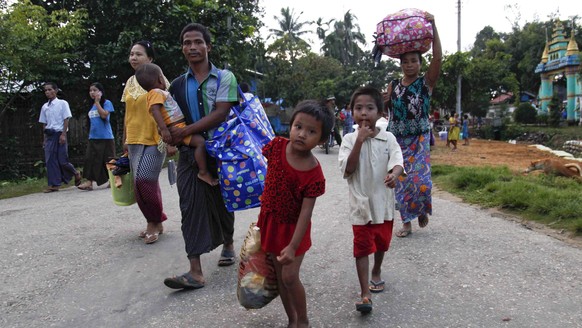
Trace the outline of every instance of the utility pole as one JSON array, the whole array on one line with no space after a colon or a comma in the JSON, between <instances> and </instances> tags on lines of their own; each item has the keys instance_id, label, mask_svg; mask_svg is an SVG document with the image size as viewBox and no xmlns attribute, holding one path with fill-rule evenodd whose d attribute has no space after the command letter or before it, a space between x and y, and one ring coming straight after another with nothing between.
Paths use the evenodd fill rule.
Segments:
<instances>
[{"instance_id":1,"label":"utility pole","mask_svg":"<svg viewBox=\"0 0 582 328\"><path fill-rule=\"evenodd\" d=\"M460 118L462 112L461 107L461 95L462 77L463 76L459 75L457 81L456 107L456 113L458 113ZM458 12L458 31L457 50L460 54L461 50L461 0L457 0Z\"/></svg>"}]
</instances>

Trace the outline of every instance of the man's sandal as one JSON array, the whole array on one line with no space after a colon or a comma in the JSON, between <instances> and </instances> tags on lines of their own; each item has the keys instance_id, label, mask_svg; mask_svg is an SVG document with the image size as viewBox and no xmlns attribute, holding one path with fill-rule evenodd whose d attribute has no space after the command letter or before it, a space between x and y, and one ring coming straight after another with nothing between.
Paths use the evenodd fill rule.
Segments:
<instances>
[{"instance_id":1,"label":"man's sandal","mask_svg":"<svg viewBox=\"0 0 582 328\"><path fill-rule=\"evenodd\" d=\"M190 272L188 272L179 276L175 276L164 280L164 284L168 287L174 289L198 289L204 287L205 283L199 281L194 278Z\"/></svg>"}]
</instances>

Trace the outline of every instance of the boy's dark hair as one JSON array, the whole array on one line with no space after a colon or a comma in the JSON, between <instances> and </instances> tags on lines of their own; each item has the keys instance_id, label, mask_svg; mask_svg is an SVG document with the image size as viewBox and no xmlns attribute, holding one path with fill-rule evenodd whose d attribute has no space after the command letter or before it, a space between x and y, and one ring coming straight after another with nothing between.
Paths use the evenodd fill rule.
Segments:
<instances>
[{"instance_id":1,"label":"boy's dark hair","mask_svg":"<svg viewBox=\"0 0 582 328\"><path fill-rule=\"evenodd\" d=\"M292 126L295 118L298 113L304 113L308 115L312 116L318 121L322 122L322 133L320 141L324 141L328 139L332 129L334 125L335 120L333 112L326 107L324 103L313 100L304 100L299 103L295 108L290 121Z\"/></svg>"},{"instance_id":2,"label":"boy's dark hair","mask_svg":"<svg viewBox=\"0 0 582 328\"><path fill-rule=\"evenodd\" d=\"M135 42L130 48L130 52L132 47L136 45L141 45L146 51L146 55L153 60L155 60L155 52L153 46L153 45L150 41L144 40L143 40Z\"/></svg>"},{"instance_id":3,"label":"boy's dark hair","mask_svg":"<svg viewBox=\"0 0 582 328\"><path fill-rule=\"evenodd\" d=\"M137 68L135 72L135 76L137 81L142 88L147 91L153 90L157 79L162 73L161 69L158 65L151 63L144 63Z\"/></svg>"},{"instance_id":4,"label":"boy's dark hair","mask_svg":"<svg viewBox=\"0 0 582 328\"><path fill-rule=\"evenodd\" d=\"M360 96L366 95L372 97L377 107L379 115L384 112L384 105L383 98L381 92L377 89L371 86L360 87L355 90L351 97L350 102L350 107L353 112L355 100Z\"/></svg>"},{"instance_id":5,"label":"boy's dark hair","mask_svg":"<svg viewBox=\"0 0 582 328\"><path fill-rule=\"evenodd\" d=\"M250 90L250 88L248 84L244 82L243 82L239 84L239 86L242 92L244 93L248 93Z\"/></svg>"},{"instance_id":6,"label":"boy's dark hair","mask_svg":"<svg viewBox=\"0 0 582 328\"><path fill-rule=\"evenodd\" d=\"M192 31L197 31L201 33L205 42L207 45L211 44L211 35L207 27L201 24L197 23L189 23L189 24L185 26L182 30L180 34L180 44L184 43L183 42L183 38L185 33Z\"/></svg>"}]
</instances>

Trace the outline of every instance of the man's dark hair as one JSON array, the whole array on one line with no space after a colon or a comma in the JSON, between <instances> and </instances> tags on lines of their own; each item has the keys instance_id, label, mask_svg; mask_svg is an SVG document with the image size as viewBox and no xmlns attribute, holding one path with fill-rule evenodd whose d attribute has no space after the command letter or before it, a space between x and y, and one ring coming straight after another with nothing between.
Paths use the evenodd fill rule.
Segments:
<instances>
[{"instance_id":1,"label":"man's dark hair","mask_svg":"<svg viewBox=\"0 0 582 328\"><path fill-rule=\"evenodd\" d=\"M189 24L185 26L182 30L180 34L180 44L184 43L183 42L183 38L185 33L192 31L197 31L201 33L205 42L207 45L211 44L211 35L208 29L204 25L197 23L189 23Z\"/></svg>"},{"instance_id":2,"label":"man's dark hair","mask_svg":"<svg viewBox=\"0 0 582 328\"><path fill-rule=\"evenodd\" d=\"M363 86L365 87L360 87L352 94L350 102L350 107L353 112L355 100L360 96L366 95L371 97L376 105L379 113L384 113L384 107L383 98L381 92L377 89L371 86Z\"/></svg>"},{"instance_id":3,"label":"man's dark hair","mask_svg":"<svg viewBox=\"0 0 582 328\"><path fill-rule=\"evenodd\" d=\"M54 82L45 82L42 86L44 92L44 87L48 85L50 85L54 90L58 92L59 90L58 85Z\"/></svg>"},{"instance_id":4,"label":"man's dark hair","mask_svg":"<svg viewBox=\"0 0 582 328\"><path fill-rule=\"evenodd\" d=\"M247 83L243 82L239 84L239 86L241 90L243 93L247 93L250 92L250 87Z\"/></svg>"},{"instance_id":5,"label":"man's dark hair","mask_svg":"<svg viewBox=\"0 0 582 328\"><path fill-rule=\"evenodd\" d=\"M130 52L132 47L136 45L141 45L146 51L146 55L153 60L155 59L155 52L153 46L153 45L150 41L144 40L143 40L135 42L130 48Z\"/></svg>"},{"instance_id":6,"label":"man's dark hair","mask_svg":"<svg viewBox=\"0 0 582 328\"><path fill-rule=\"evenodd\" d=\"M144 63L137 68L135 72L135 76L137 81L144 90L149 91L153 89L157 79L162 73L161 69L158 65L151 63Z\"/></svg>"},{"instance_id":7,"label":"man's dark hair","mask_svg":"<svg viewBox=\"0 0 582 328\"><path fill-rule=\"evenodd\" d=\"M312 116L318 121L322 122L322 133L320 141L324 141L328 139L332 129L334 125L335 120L333 112L326 107L324 103L314 100L304 100L297 105L293 113L290 121L292 126L295 118L298 113L304 113L308 115Z\"/></svg>"}]
</instances>

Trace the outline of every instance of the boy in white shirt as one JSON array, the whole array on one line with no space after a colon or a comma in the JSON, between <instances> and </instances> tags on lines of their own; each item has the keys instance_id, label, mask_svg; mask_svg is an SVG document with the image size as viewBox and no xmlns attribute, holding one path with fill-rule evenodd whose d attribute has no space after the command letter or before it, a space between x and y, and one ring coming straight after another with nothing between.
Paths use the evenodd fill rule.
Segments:
<instances>
[{"instance_id":1,"label":"boy in white shirt","mask_svg":"<svg viewBox=\"0 0 582 328\"><path fill-rule=\"evenodd\" d=\"M370 87L363 87L357 89L352 95L350 106L354 120L359 127L355 131L346 135L341 145L339 153L339 165L344 177L348 181L349 191L350 215L354 236L354 256L356 260L356 267L361 289L361 301L356 303L356 310L365 313L370 312L372 308L371 292L383 292L385 282L381 279L381 267L384 255L389 248L392 236L393 222L395 215L395 196L393 188L399 176L404 173L403 159L401 149L393 134L376 127L376 121L382 117L383 101L381 93L377 89ZM368 258L369 254L374 254L374 263L370 283L368 285L369 273L369 262Z\"/></svg>"}]
</instances>

